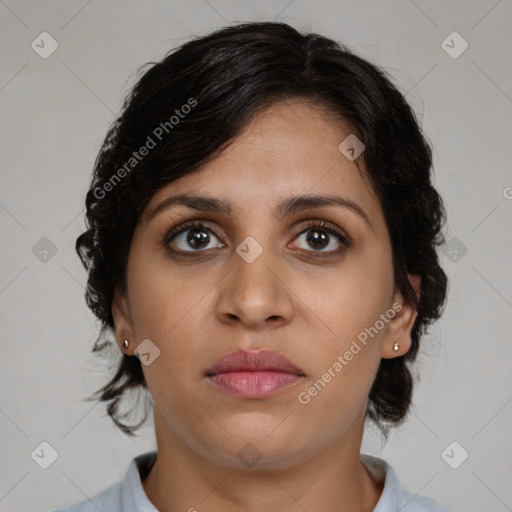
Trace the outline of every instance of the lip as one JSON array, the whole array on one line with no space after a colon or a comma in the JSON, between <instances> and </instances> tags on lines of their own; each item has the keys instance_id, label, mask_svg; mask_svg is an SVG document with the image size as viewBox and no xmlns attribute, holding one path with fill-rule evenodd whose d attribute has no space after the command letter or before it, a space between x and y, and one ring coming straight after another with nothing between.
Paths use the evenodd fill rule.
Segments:
<instances>
[{"instance_id":1,"label":"lip","mask_svg":"<svg viewBox=\"0 0 512 512\"><path fill-rule=\"evenodd\" d=\"M212 367L206 371L206 378L220 390L240 397L249 398L265 398L296 383L305 377L305 372L278 352L269 350L253 351L240 350L222 357Z\"/></svg>"}]
</instances>

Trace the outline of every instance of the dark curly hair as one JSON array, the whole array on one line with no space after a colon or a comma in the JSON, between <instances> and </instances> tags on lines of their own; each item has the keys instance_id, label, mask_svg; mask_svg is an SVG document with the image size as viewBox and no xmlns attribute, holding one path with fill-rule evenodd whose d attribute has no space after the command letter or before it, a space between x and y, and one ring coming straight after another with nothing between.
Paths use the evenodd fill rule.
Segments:
<instances>
[{"instance_id":1,"label":"dark curly hair","mask_svg":"<svg viewBox=\"0 0 512 512\"><path fill-rule=\"evenodd\" d=\"M344 121L365 145L365 151L357 160L363 164L370 182L380 201L391 238L395 289L400 291L406 303L414 305L418 312L411 334L412 346L404 356L382 360L369 395L367 416L385 432L405 417L411 402L413 380L408 366L416 357L420 339L429 324L440 317L446 301L447 277L439 263L435 247L445 242L441 229L446 219L443 203L431 180L432 153L412 109L384 71L356 55L345 46L315 33L303 34L285 23L252 22L226 27L184 43L157 63L151 63L126 97L121 113L109 129L95 162L91 186L86 197L86 230L77 238L76 249L88 273L86 302L102 324L93 352L106 352L112 344L104 334L113 333L114 323L111 308L115 290L126 291L126 266L133 233L142 212L155 192L165 185L198 169L225 149L258 112L281 100L300 98ZM148 417L132 427L120 421L119 404L126 392L148 390L138 357L122 355L115 376L91 397L108 403L108 414L123 432L131 436ZM407 277L407 272L421 277L421 292L418 298Z\"/></svg>"}]
</instances>

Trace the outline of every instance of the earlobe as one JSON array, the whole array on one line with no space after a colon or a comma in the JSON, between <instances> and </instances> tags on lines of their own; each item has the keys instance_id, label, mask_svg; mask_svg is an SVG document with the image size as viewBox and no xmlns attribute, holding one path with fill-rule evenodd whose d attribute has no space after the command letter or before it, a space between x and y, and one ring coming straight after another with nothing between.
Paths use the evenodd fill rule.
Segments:
<instances>
[{"instance_id":1,"label":"earlobe","mask_svg":"<svg viewBox=\"0 0 512 512\"><path fill-rule=\"evenodd\" d=\"M133 326L127 298L125 294L121 294L117 289L114 294L114 298L112 302L112 314L114 321L114 325L116 342L122 352L126 354L131 355L132 350L129 349L130 345L135 346L135 343L130 343L131 341L135 341L135 338ZM125 340L128 340L128 347L126 347Z\"/></svg>"},{"instance_id":2,"label":"earlobe","mask_svg":"<svg viewBox=\"0 0 512 512\"><path fill-rule=\"evenodd\" d=\"M396 300L400 305L399 309L394 307L393 309L398 310L393 319L389 322L389 326L382 349L382 358L391 358L403 356L408 352L411 346L411 332L418 314L417 310L412 304L404 303L402 295L400 293ZM416 275L408 274L409 280L419 300L420 290L421 277Z\"/></svg>"}]
</instances>

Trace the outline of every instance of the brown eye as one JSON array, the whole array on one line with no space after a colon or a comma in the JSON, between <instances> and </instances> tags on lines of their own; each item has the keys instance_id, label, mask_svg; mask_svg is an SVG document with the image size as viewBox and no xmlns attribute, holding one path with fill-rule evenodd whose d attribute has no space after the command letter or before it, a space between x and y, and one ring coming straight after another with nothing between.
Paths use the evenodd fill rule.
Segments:
<instances>
[{"instance_id":1,"label":"brown eye","mask_svg":"<svg viewBox=\"0 0 512 512\"><path fill-rule=\"evenodd\" d=\"M313 222L308 225L307 229L303 230L295 240L294 245L298 246L296 240L304 239L303 247L298 247L305 250L322 253L340 253L351 246L351 244L347 237L343 235L340 231L333 227L326 227L324 222Z\"/></svg>"},{"instance_id":2,"label":"brown eye","mask_svg":"<svg viewBox=\"0 0 512 512\"><path fill-rule=\"evenodd\" d=\"M199 221L195 221L183 224L171 230L166 236L164 242L166 246L173 246L178 248L171 251L186 253L202 252L207 249L217 247L222 247L225 245L221 243L211 245L214 241L218 239L209 226Z\"/></svg>"}]
</instances>

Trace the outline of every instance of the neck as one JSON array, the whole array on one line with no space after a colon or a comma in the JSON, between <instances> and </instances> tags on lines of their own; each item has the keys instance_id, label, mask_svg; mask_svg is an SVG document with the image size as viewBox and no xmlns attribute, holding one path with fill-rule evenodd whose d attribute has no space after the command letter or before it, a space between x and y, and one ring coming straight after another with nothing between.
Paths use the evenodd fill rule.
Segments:
<instances>
[{"instance_id":1,"label":"neck","mask_svg":"<svg viewBox=\"0 0 512 512\"><path fill-rule=\"evenodd\" d=\"M363 431L364 415L359 429L342 440L331 444L299 463L285 468L263 470L251 469L240 469L207 460L177 438L169 433L169 429L155 407L155 428L157 435L157 459L148 476L142 482L144 490L149 499L160 512L191 511L208 510L212 512L221 512L276 510L287 512L302 510L314 511L363 512L373 511L382 491L372 479L359 457Z\"/></svg>"}]
</instances>

